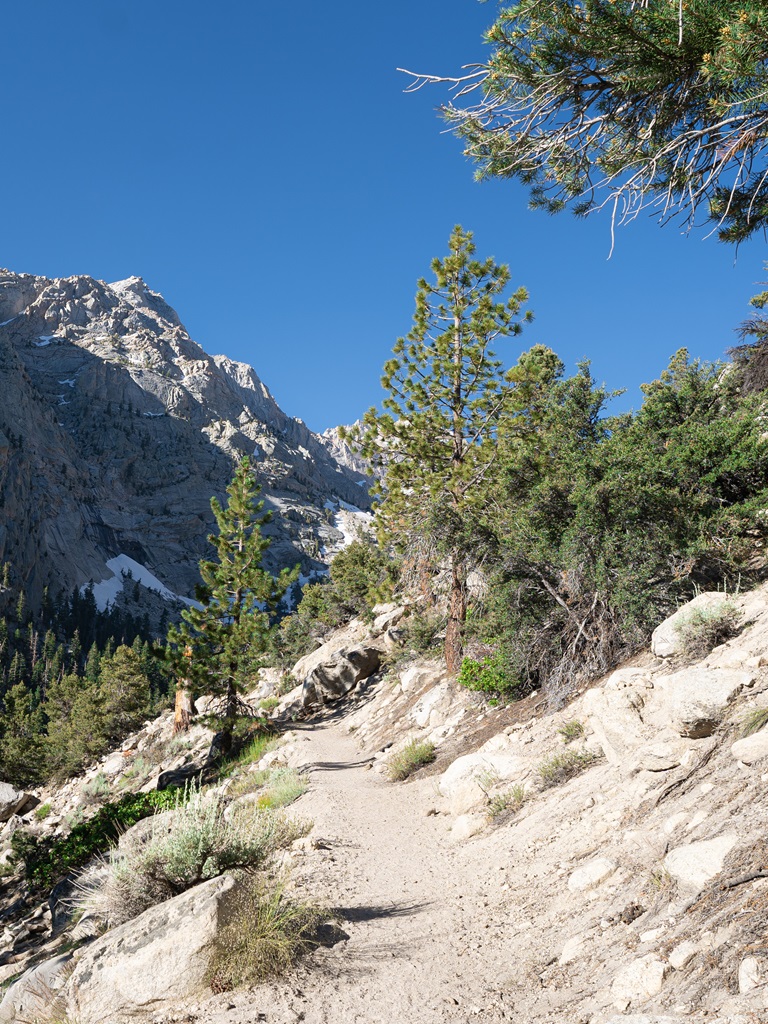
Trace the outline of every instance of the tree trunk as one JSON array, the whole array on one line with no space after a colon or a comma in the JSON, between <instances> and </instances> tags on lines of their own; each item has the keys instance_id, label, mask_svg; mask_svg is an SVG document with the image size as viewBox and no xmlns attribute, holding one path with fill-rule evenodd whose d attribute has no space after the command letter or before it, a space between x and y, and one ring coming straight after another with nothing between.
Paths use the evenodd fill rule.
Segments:
<instances>
[{"instance_id":1,"label":"tree trunk","mask_svg":"<svg viewBox=\"0 0 768 1024\"><path fill-rule=\"evenodd\" d=\"M181 680L179 688L176 689L173 732L174 736L179 733L188 731L190 727L192 719L196 714L191 690L187 689L184 685L188 680Z\"/></svg>"},{"instance_id":2,"label":"tree trunk","mask_svg":"<svg viewBox=\"0 0 768 1024\"><path fill-rule=\"evenodd\" d=\"M451 585L449 601L449 611L444 650L447 669L452 674L457 674L460 670L463 653L462 632L466 617L466 585L463 572L455 556L451 561Z\"/></svg>"}]
</instances>

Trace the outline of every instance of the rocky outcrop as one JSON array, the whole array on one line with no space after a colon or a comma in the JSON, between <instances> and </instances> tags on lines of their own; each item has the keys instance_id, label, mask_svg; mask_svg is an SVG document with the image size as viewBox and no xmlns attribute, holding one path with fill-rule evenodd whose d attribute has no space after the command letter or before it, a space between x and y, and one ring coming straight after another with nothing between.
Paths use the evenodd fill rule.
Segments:
<instances>
[{"instance_id":1,"label":"rocky outcrop","mask_svg":"<svg viewBox=\"0 0 768 1024\"><path fill-rule=\"evenodd\" d=\"M0 822L7 822L14 816L30 810L38 804L39 800L32 794L19 790L7 783L0 781Z\"/></svg>"},{"instance_id":2,"label":"rocky outcrop","mask_svg":"<svg viewBox=\"0 0 768 1024\"><path fill-rule=\"evenodd\" d=\"M132 599L134 586L172 596L192 597L200 558L208 553L206 537L214 526L209 497L223 497L236 457L252 455L267 507L274 512L267 562L271 569L300 563L305 574L323 569L329 557L345 542L348 526L336 523L331 508L345 502L345 512L370 508L363 474L345 467L303 423L284 414L252 368L222 356L210 356L190 338L176 313L138 277L109 285L89 277L51 279L0 271L0 394L14 396L13 402L0 405L0 563L8 559L34 605L45 585L66 590L95 581L99 600ZM124 591L122 572L130 571L134 583Z\"/></svg>"},{"instance_id":3,"label":"rocky outcrop","mask_svg":"<svg viewBox=\"0 0 768 1024\"><path fill-rule=\"evenodd\" d=\"M176 1006L183 999L204 993L216 937L236 896L236 882L231 875L210 880L181 895L149 909L133 920L112 930L89 945L80 955L66 989L69 1013L82 1024L116 1024L144 1018L150 1013Z\"/></svg>"},{"instance_id":4,"label":"rocky outcrop","mask_svg":"<svg viewBox=\"0 0 768 1024\"><path fill-rule=\"evenodd\" d=\"M370 677L381 666L382 652L382 645L372 642L333 652L328 659L320 662L303 681L302 702L305 708L319 703L323 704L335 701L346 695L357 683Z\"/></svg>"},{"instance_id":5,"label":"rocky outcrop","mask_svg":"<svg viewBox=\"0 0 768 1024\"><path fill-rule=\"evenodd\" d=\"M72 959L72 953L62 953L30 968L15 982L9 986L0 1004L0 1024L24 1024L24 1022L48 1019L50 1014L63 1009L63 992Z\"/></svg>"}]
</instances>

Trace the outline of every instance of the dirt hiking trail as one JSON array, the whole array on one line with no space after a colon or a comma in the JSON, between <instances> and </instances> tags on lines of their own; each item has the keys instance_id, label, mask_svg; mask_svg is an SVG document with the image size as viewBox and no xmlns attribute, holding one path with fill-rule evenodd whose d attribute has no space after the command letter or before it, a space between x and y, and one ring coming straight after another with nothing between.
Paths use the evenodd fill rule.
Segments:
<instances>
[{"instance_id":1,"label":"dirt hiking trail","mask_svg":"<svg viewBox=\"0 0 768 1024\"><path fill-rule=\"evenodd\" d=\"M266 1021L270 1024L418 1024L519 1020L513 1009L515 960L510 942L515 929L505 898L504 872L497 865L477 862L477 846L451 845L446 817L436 815L436 778L430 777L393 785L377 773L338 721L314 726L301 734L302 754L312 786L295 806L296 812L315 821L306 854L298 856L291 875L298 891L314 897L339 910L347 940L317 952L291 976L278 983L211 998L190 1019L226 1024Z\"/></svg>"}]
</instances>

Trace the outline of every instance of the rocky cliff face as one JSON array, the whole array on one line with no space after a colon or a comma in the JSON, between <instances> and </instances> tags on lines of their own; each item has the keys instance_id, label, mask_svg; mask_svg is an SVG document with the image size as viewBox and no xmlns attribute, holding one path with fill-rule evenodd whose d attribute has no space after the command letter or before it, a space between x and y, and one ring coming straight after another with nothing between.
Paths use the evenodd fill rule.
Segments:
<instances>
[{"instance_id":1,"label":"rocky cliff face","mask_svg":"<svg viewBox=\"0 0 768 1024\"><path fill-rule=\"evenodd\" d=\"M214 525L209 502L212 494L222 497L238 456L253 456L266 505L274 511L268 562L272 569L299 562L306 573L323 567L321 552L329 553L345 539L334 523L334 511L343 502L364 510L370 507L363 475L338 463L323 442L300 421L286 416L250 366L204 352L189 336L175 311L138 277L111 284L83 276L54 280L0 270L0 562L9 561L25 584L28 600L34 603L48 584L55 590L116 579L101 592L114 596L119 589L119 571L128 567L138 579L187 597L193 594L199 558L208 553L206 538Z\"/></svg>"}]
</instances>

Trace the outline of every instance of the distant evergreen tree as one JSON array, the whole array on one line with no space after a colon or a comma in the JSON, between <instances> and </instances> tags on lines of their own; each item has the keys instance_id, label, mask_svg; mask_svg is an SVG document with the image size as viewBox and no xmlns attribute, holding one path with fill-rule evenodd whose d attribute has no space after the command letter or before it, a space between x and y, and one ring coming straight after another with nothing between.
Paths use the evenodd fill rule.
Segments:
<instances>
[{"instance_id":1,"label":"distant evergreen tree","mask_svg":"<svg viewBox=\"0 0 768 1024\"><path fill-rule=\"evenodd\" d=\"M44 717L41 709L28 689L21 683L17 683L6 692L2 701L2 714L0 718L0 770L3 780L19 786L36 785L44 779L46 773L44 729Z\"/></svg>"},{"instance_id":2,"label":"distant evergreen tree","mask_svg":"<svg viewBox=\"0 0 768 1024\"><path fill-rule=\"evenodd\" d=\"M257 501L258 488L249 460L246 456L241 461L227 490L228 500L225 508L213 497L211 504L219 532L208 537L217 554L215 560L201 560L200 571L203 582L197 594L201 607L191 607L183 612L181 624L169 630L170 655L180 691L191 691L192 695L210 694L215 698L214 713L221 719L225 737L231 737L236 717L244 710L239 696L251 681L267 648L271 627L270 614L286 589L298 577L298 570L283 570L276 579L261 566L263 554L271 541L261 533L271 514L262 512L264 501Z\"/></svg>"}]
</instances>

